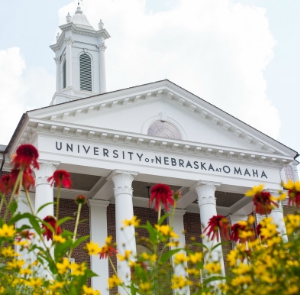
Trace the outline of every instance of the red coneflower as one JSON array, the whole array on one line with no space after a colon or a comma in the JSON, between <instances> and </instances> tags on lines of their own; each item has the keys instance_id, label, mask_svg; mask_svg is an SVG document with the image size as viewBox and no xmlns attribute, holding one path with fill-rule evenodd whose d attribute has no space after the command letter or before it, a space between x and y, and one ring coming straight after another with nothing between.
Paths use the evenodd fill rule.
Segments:
<instances>
[{"instance_id":1,"label":"red coneflower","mask_svg":"<svg viewBox=\"0 0 300 295\"><path fill-rule=\"evenodd\" d=\"M219 241L219 237L218 232L220 229L220 234L223 239L226 240L230 240L229 233L228 231L230 227L230 224L228 220L225 216L221 215L216 215L210 218L207 226L204 230L203 233L207 232L206 234L209 239L210 237L210 240L214 240L216 236L217 240L217 242Z\"/></svg>"},{"instance_id":2,"label":"red coneflower","mask_svg":"<svg viewBox=\"0 0 300 295\"><path fill-rule=\"evenodd\" d=\"M231 232L230 239L235 242L239 242L243 243L247 241L252 241L254 238L254 231L252 227L249 227L245 221L245 224L243 224L243 222L239 222L231 226Z\"/></svg>"},{"instance_id":3,"label":"red coneflower","mask_svg":"<svg viewBox=\"0 0 300 295\"><path fill-rule=\"evenodd\" d=\"M286 183L282 183L283 188L287 190L288 190L288 194L289 198L288 199L288 205L291 205L300 206L300 182L298 181L294 182L291 180L290 180Z\"/></svg>"},{"instance_id":4,"label":"red coneflower","mask_svg":"<svg viewBox=\"0 0 300 295\"><path fill-rule=\"evenodd\" d=\"M31 240L31 237L35 237L35 233L28 231L30 230L25 230L23 231L22 231L18 233L17 234L16 241L19 242L23 239Z\"/></svg>"},{"instance_id":5,"label":"red coneflower","mask_svg":"<svg viewBox=\"0 0 300 295\"><path fill-rule=\"evenodd\" d=\"M11 192L12 188L10 184L10 182L11 174L6 174L2 176L0 180L0 192L2 192L4 194L9 194Z\"/></svg>"},{"instance_id":6,"label":"red coneflower","mask_svg":"<svg viewBox=\"0 0 300 295\"><path fill-rule=\"evenodd\" d=\"M80 204L86 204L87 200L85 196L81 195L78 195L75 199L75 203L79 205Z\"/></svg>"},{"instance_id":7,"label":"red coneflower","mask_svg":"<svg viewBox=\"0 0 300 295\"><path fill-rule=\"evenodd\" d=\"M29 169L31 165L32 166L37 169L39 169L39 164L37 161L39 154L37 150L33 145L29 144L24 144L22 145L21 145L17 148L16 153L12 161L13 164L15 169L21 169L23 166L24 170Z\"/></svg>"},{"instance_id":8,"label":"red coneflower","mask_svg":"<svg viewBox=\"0 0 300 295\"><path fill-rule=\"evenodd\" d=\"M33 188L35 184L35 180L32 174L33 173L31 169L29 168L23 171L22 180L22 185L26 190L30 190L31 186ZM19 173L21 173L22 172L18 169L12 169L11 172L9 181L9 185L12 189L14 187L18 177ZM16 193L18 193L17 191L16 189Z\"/></svg>"},{"instance_id":9,"label":"red coneflower","mask_svg":"<svg viewBox=\"0 0 300 295\"><path fill-rule=\"evenodd\" d=\"M55 183L57 187L61 187L62 186L66 188L71 188L72 183L70 177L70 173L64 170L56 170L51 177L48 178L48 183L49 181L52 186Z\"/></svg>"},{"instance_id":10,"label":"red coneflower","mask_svg":"<svg viewBox=\"0 0 300 295\"><path fill-rule=\"evenodd\" d=\"M62 228L61 230L60 226L57 226L57 222L55 218L52 216L47 216L42 220L48 223L54 230L54 234L56 235L60 235L62 232ZM43 232L43 236L45 236L46 237L48 241L53 239L53 233L52 229L47 226L48 225L42 224L42 229L45 229L45 232Z\"/></svg>"},{"instance_id":11,"label":"red coneflower","mask_svg":"<svg viewBox=\"0 0 300 295\"><path fill-rule=\"evenodd\" d=\"M115 254L117 254L117 249L113 246L112 245L112 236L110 236L106 238L106 240L105 244L101 249L99 253L100 256L98 257L101 259L107 258L108 256L112 257Z\"/></svg>"},{"instance_id":12,"label":"red coneflower","mask_svg":"<svg viewBox=\"0 0 300 295\"><path fill-rule=\"evenodd\" d=\"M164 184L157 184L151 188L151 196L149 201L151 204L154 200L155 203L154 208L157 212L158 211L162 203L164 206L166 211L170 210L169 209L168 204L172 205L173 207L174 203L174 200L172 196L172 192L169 186Z\"/></svg>"}]
</instances>

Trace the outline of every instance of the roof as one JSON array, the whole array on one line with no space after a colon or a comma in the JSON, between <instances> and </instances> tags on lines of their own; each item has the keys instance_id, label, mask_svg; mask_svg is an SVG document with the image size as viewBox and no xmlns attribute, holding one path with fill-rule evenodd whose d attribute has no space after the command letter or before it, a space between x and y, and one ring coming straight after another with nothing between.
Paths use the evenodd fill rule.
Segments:
<instances>
[{"instance_id":1,"label":"roof","mask_svg":"<svg viewBox=\"0 0 300 295\"><path fill-rule=\"evenodd\" d=\"M295 158L299 156L298 152L266 134L253 127L250 125L235 117L221 109L210 103L198 96L178 85L174 83L167 79L162 79L164 80L160 80L153 82L143 84L125 88L103 93L90 96L83 98L81 98L74 100L62 103L58 105L71 104L75 101L81 101L89 99L93 97L98 97L108 94L120 92L125 90L134 89L136 88L163 82L167 82L194 96L199 99L205 103L227 115L251 128L262 135L272 140L295 153L294 159ZM8 150L11 145L12 145L13 141L13 140L18 132L18 130L22 127L23 123L30 112L32 112L44 109L56 107L57 105L49 105L51 106L46 106L44 107L31 110L24 114L19 123L6 149Z\"/></svg>"},{"instance_id":2,"label":"roof","mask_svg":"<svg viewBox=\"0 0 300 295\"><path fill-rule=\"evenodd\" d=\"M87 19L87 18L83 13L80 7L78 6L76 11L73 17L72 16L72 21L76 26L88 29L94 30L94 28L92 27Z\"/></svg>"}]
</instances>

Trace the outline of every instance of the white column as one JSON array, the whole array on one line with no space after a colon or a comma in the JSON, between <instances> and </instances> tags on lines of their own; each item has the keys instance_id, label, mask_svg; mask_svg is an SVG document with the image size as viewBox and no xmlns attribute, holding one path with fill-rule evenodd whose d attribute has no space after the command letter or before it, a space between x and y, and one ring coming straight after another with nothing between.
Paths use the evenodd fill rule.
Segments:
<instances>
[{"instance_id":1,"label":"white column","mask_svg":"<svg viewBox=\"0 0 300 295\"><path fill-rule=\"evenodd\" d=\"M65 39L66 49L66 87L72 87L72 52L72 48L73 40L70 36L69 38Z\"/></svg>"},{"instance_id":2,"label":"white column","mask_svg":"<svg viewBox=\"0 0 300 295\"><path fill-rule=\"evenodd\" d=\"M178 247L181 248L185 247L186 241L185 242L184 226L183 217L186 212L186 210L179 209L175 209L175 212L173 220L173 224L169 225L173 226L173 230L179 237L178 242L179 240L179 244ZM174 274L178 276L186 277L187 275L185 268L187 266L186 262L183 266L182 264L175 265L173 261L173 264ZM188 295L190 294L190 290L189 286L186 287L181 289L177 289L173 291L173 294ZM169 217L169 223L172 222L172 217ZM172 250L177 248L175 246L171 246ZM177 253L182 253L180 252L186 253L183 251L181 251Z\"/></svg>"},{"instance_id":3,"label":"white column","mask_svg":"<svg viewBox=\"0 0 300 295\"><path fill-rule=\"evenodd\" d=\"M130 226L124 228L123 222L125 219L129 220L134 217L133 209L132 194L132 182L134 178L137 174L136 172L118 171L114 171L112 176L112 180L114 184L115 207L116 225L116 235L117 249L119 254L124 255L126 249L132 251L132 260L136 254L136 248L135 231L134 227ZM130 268L127 261L122 261L122 262L118 260L118 275L121 280L127 285L130 281ZM118 290L121 295L128 294L120 286Z\"/></svg>"},{"instance_id":4,"label":"white column","mask_svg":"<svg viewBox=\"0 0 300 295\"><path fill-rule=\"evenodd\" d=\"M47 180L50 176L52 176L55 170L56 170L56 166L51 162L40 162L40 168L39 170L35 170L36 181L35 186L36 184L35 205L35 209L36 213L37 211L40 207L46 203L53 202L54 200L53 192L53 188ZM47 215L53 216L54 214L54 206L55 205L51 204L42 209L37 215L39 218L44 219Z\"/></svg>"},{"instance_id":5,"label":"white column","mask_svg":"<svg viewBox=\"0 0 300 295\"><path fill-rule=\"evenodd\" d=\"M273 220L277 227L278 231L282 237L283 241L285 242L289 241L288 240L286 233L286 226L285 226L283 210L281 202L280 201L276 204L278 204L278 208L274 208L269 215ZM279 195L277 191L270 191L273 196Z\"/></svg>"},{"instance_id":6,"label":"white column","mask_svg":"<svg viewBox=\"0 0 300 295\"><path fill-rule=\"evenodd\" d=\"M29 205L24 191L21 191L20 194L18 204L18 212L22 214L25 213L32 213ZM32 252L28 253L28 251L24 249L23 251L20 251L21 246L16 246L16 251L20 253L21 254L21 258L29 264L33 262L35 258L34 252ZM16 222L16 228L20 228L24 225L29 225L30 227L30 223L27 219L23 219ZM34 197L30 196L31 203L32 203L34 209ZM35 238L31 236L31 241L34 245Z\"/></svg>"},{"instance_id":7,"label":"white column","mask_svg":"<svg viewBox=\"0 0 300 295\"><path fill-rule=\"evenodd\" d=\"M99 45L98 44L99 50L99 80L100 78L99 85L99 92L102 93L106 92L106 79L105 62L105 51L107 47L106 47L104 43L103 43Z\"/></svg>"},{"instance_id":8,"label":"white column","mask_svg":"<svg viewBox=\"0 0 300 295\"><path fill-rule=\"evenodd\" d=\"M60 59L59 57L55 57L54 59L56 64L56 92L60 92L61 88L61 74L60 76L61 72L60 67L61 66Z\"/></svg>"},{"instance_id":9,"label":"white column","mask_svg":"<svg viewBox=\"0 0 300 295\"><path fill-rule=\"evenodd\" d=\"M195 187L195 189L198 195L198 204L200 212L200 218L201 224L203 229L207 227L209 220L212 216L217 215L216 206L216 201L215 194L216 186L219 186L219 184L213 183L208 183L198 182ZM208 260L215 261L219 261L221 264L222 270L224 273L224 263L222 249L221 245L215 249L211 253L211 257L206 257L206 263ZM205 235L202 240L202 243L210 249L218 243L215 238L212 242ZM219 236L219 242L221 241Z\"/></svg>"},{"instance_id":10,"label":"white column","mask_svg":"<svg viewBox=\"0 0 300 295\"><path fill-rule=\"evenodd\" d=\"M105 242L107 235L107 207L110 203L107 201L89 199L88 203L90 210L90 233L91 239L94 243L98 243L100 248ZM95 290L99 290L102 295L109 295L108 286L109 269L108 266L108 259L99 259L99 256L91 255L91 270L97 274L98 274L98 277L92 277L91 282L92 286Z\"/></svg>"}]
</instances>

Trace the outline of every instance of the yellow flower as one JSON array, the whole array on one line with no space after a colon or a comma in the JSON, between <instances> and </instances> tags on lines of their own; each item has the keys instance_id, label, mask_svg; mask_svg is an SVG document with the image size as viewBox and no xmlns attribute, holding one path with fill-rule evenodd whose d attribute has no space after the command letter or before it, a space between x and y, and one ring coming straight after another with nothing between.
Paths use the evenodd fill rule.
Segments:
<instances>
[{"instance_id":1,"label":"yellow flower","mask_svg":"<svg viewBox=\"0 0 300 295\"><path fill-rule=\"evenodd\" d=\"M250 284L252 283L252 279L251 276L247 275L248 276L238 276L233 279L231 283L232 285L233 286L237 286Z\"/></svg>"},{"instance_id":2,"label":"yellow flower","mask_svg":"<svg viewBox=\"0 0 300 295\"><path fill-rule=\"evenodd\" d=\"M117 254L117 256L120 261L124 261L124 260L128 261L130 258L132 251L128 250L125 250L125 252L124 256L120 254Z\"/></svg>"},{"instance_id":3,"label":"yellow flower","mask_svg":"<svg viewBox=\"0 0 300 295\"><path fill-rule=\"evenodd\" d=\"M65 284L65 282L61 282L55 281L53 284L49 285L49 289L52 291L58 291L58 290L63 288Z\"/></svg>"},{"instance_id":4,"label":"yellow flower","mask_svg":"<svg viewBox=\"0 0 300 295\"><path fill-rule=\"evenodd\" d=\"M84 295L100 295L100 292L97 290L95 290L91 287L87 287L85 284L83 287Z\"/></svg>"},{"instance_id":5,"label":"yellow flower","mask_svg":"<svg viewBox=\"0 0 300 295\"><path fill-rule=\"evenodd\" d=\"M190 281L186 278L182 276L173 275L172 280L172 284L171 288L174 289L179 289L183 288L192 284L191 281Z\"/></svg>"},{"instance_id":6,"label":"yellow flower","mask_svg":"<svg viewBox=\"0 0 300 295\"><path fill-rule=\"evenodd\" d=\"M111 276L113 277L108 278L108 281L109 289L116 287L122 284L122 281L115 275Z\"/></svg>"},{"instance_id":7,"label":"yellow flower","mask_svg":"<svg viewBox=\"0 0 300 295\"><path fill-rule=\"evenodd\" d=\"M7 224L3 224L2 228L0 228L0 237L4 237L9 238L15 237L14 236L16 232L16 230L15 230L13 225L9 226Z\"/></svg>"},{"instance_id":8,"label":"yellow flower","mask_svg":"<svg viewBox=\"0 0 300 295\"><path fill-rule=\"evenodd\" d=\"M110 245L112 241L112 236L108 236L106 239L105 243L106 245Z\"/></svg>"},{"instance_id":9,"label":"yellow flower","mask_svg":"<svg viewBox=\"0 0 300 295\"><path fill-rule=\"evenodd\" d=\"M235 268L232 269L232 272L239 275L242 275L246 273L251 271L251 267L247 264L242 263L238 263L240 264Z\"/></svg>"},{"instance_id":10,"label":"yellow flower","mask_svg":"<svg viewBox=\"0 0 300 295\"><path fill-rule=\"evenodd\" d=\"M176 234L176 233L172 231L171 227L168 225L164 225L158 226L160 225L155 225L156 229L163 235L167 237L178 238L180 237Z\"/></svg>"},{"instance_id":11,"label":"yellow flower","mask_svg":"<svg viewBox=\"0 0 300 295\"><path fill-rule=\"evenodd\" d=\"M32 274L32 270L29 268L24 268L26 269L21 268L19 272L21 275L31 275Z\"/></svg>"},{"instance_id":12,"label":"yellow flower","mask_svg":"<svg viewBox=\"0 0 300 295\"><path fill-rule=\"evenodd\" d=\"M20 256L20 254L16 252L15 251L10 245L9 247L5 247L1 249L1 255L3 255L5 257L16 257Z\"/></svg>"},{"instance_id":13,"label":"yellow flower","mask_svg":"<svg viewBox=\"0 0 300 295\"><path fill-rule=\"evenodd\" d=\"M155 254L149 255L148 253L144 252L141 254L141 258L145 260L150 260L148 261L156 262L157 258L157 255Z\"/></svg>"},{"instance_id":14,"label":"yellow flower","mask_svg":"<svg viewBox=\"0 0 300 295\"><path fill-rule=\"evenodd\" d=\"M135 216L130 220L125 219L123 223L124 223L125 227L130 226L135 226L133 227L139 226L140 222L140 219L137 218L137 216Z\"/></svg>"},{"instance_id":15,"label":"yellow flower","mask_svg":"<svg viewBox=\"0 0 300 295\"><path fill-rule=\"evenodd\" d=\"M245 196L251 197L262 191L263 191L264 187L264 185L260 184L262 185L256 186L255 186L250 190L248 190L245 194Z\"/></svg>"},{"instance_id":16,"label":"yellow flower","mask_svg":"<svg viewBox=\"0 0 300 295\"><path fill-rule=\"evenodd\" d=\"M93 243L95 242L91 241L90 242L86 244L86 248L88 252L89 255L97 255L95 256L99 255L99 253L101 250L101 248L100 248L98 243Z\"/></svg>"},{"instance_id":17,"label":"yellow flower","mask_svg":"<svg viewBox=\"0 0 300 295\"><path fill-rule=\"evenodd\" d=\"M83 276L85 273L85 269L86 271L87 267L85 263L77 264L78 263L72 263L70 266L71 271L72 269L72 273L70 273L74 276Z\"/></svg>"},{"instance_id":18,"label":"yellow flower","mask_svg":"<svg viewBox=\"0 0 300 295\"><path fill-rule=\"evenodd\" d=\"M204 269L206 269L210 274L214 274L222 272L221 271L221 264L219 263L211 262L213 263L209 263L205 265L204 264Z\"/></svg>"},{"instance_id":19,"label":"yellow flower","mask_svg":"<svg viewBox=\"0 0 300 295\"><path fill-rule=\"evenodd\" d=\"M255 221L255 217L253 215L249 215L248 219L248 223L251 225L254 224Z\"/></svg>"},{"instance_id":20,"label":"yellow flower","mask_svg":"<svg viewBox=\"0 0 300 295\"><path fill-rule=\"evenodd\" d=\"M197 276L198 275L199 277L200 273L200 270L198 270L194 268L190 268L189 270L189 268L186 270L189 275L193 275Z\"/></svg>"},{"instance_id":21,"label":"yellow flower","mask_svg":"<svg viewBox=\"0 0 300 295\"><path fill-rule=\"evenodd\" d=\"M176 253L174 256L174 263L177 264L181 264L187 261L188 261L188 259L185 254L186 253Z\"/></svg>"},{"instance_id":22,"label":"yellow flower","mask_svg":"<svg viewBox=\"0 0 300 295\"><path fill-rule=\"evenodd\" d=\"M59 274L63 274L67 273L70 269L70 263L68 258L63 258L63 262L61 263L56 263L56 264L58 271Z\"/></svg>"},{"instance_id":23,"label":"yellow flower","mask_svg":"<svg viewBox=\"0 0 300 295\"><path fill-rule=\"evenodd\" d=\"M58 243L65 243L66 241L67 240L60 235L54 235L53 237L53 241L54 241Z\"/></svg>"},{"instance_id":24,"label":"yellow flower","mask_svg":"<svg viewBox=\"0 0 300 295\"><path fill-rule=\"evenodd\" d=\"M289 286L287 292L287 294L291 295L294 294L300 294L298 293L299 291L299 287L295 285L291 285L293 286Z\"/></svg>"},{"instance_id":25,"label":"yellow flower","mask_svg":"<svg viewBox=\"0 0 300 295\"><path fill-rule=\"evenodd\" d=\"M25 247L29 245L30 244L28 240L22 240L20 241L16 241L15 240L14 245L22 247Z\"/></svg>"},{"instance_id":26,"label":"yellow flower","mask_svg":"<svg viewBox=\"0 0 300 295\"><path fill-rule=\"evenodd\" d=\"M22 267L25 263L25 261L21 259L22 260L18 260L14 259L13 261L9 262L7 262L7 269L11 270L12 269L18 269L22 268Z\"/></svg>"},{"instance_id":27,"label":"yellow flower","mask_svg":"<svg viewBox=\"0 0 300 295\"><path fill-rule=\"evenodd\" d=\"M25 283L26 285L34 288L38 288L42 286L43 284L43 280L40 278L30 278L28 282L27 280Z\"/></svg>"},{"instance_id":28,"label":"yellow flower","mask_svg":"<svg viewBox=\"0 0 300 295\"><path fill-rule=\"evenodd\" d=\"M146 282L144 283L140 283L140 285L139 286L142 291L146 292L151 290L151 283L150 282Z\"/></svg>"},{"instance_id":29,"label":"yellow flower","mask_svg":"<svg viewBox=\"0 0 300 295\"><path fill-rule=\"evenodd\" d=\"M188 257L190 262L194 264L199 263L197 262L202 262L203 258L203 253L199 252L195 252L195 253L189 255Z\"/></svg>"}]
</instances>

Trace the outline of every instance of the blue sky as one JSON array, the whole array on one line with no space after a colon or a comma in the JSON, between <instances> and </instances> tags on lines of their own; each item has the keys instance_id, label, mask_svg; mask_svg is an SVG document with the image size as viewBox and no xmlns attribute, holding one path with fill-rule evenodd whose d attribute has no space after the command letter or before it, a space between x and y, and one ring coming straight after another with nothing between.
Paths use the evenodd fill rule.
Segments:
<instances>
[{"instance_id":1,"label":"blue sky","mask_svg":"<svg viewBox=\"0 0 300 295\"><path fill-rule=\"evenodd\" d=\"M299 36L300 20L300 1L248 0L203 0L196 2L192 0L147 1L129 0L84 0L82 7L92 25L96 26L97 21L102 18L112 38L107 41L107 72L108 90L116 89L167 78L272 136L293 149L300 151L300 140L298 135L300 94L299 86L300 76L300 40ZM1 108L0 113L7 121L7 126L0 136L0 143L7 144L22 112L29 109L48 105L55 90L55 65L52 52L49 47L53 42L59 24L64 22L65 10L73 14L76 5L73 1L61 0L44 1L36 0L15 0L2 2L0 24L0 67L0 90ZM149 61L137 56L138 51L142 51ZM135 45L137 50L130 51L127 43ZM12 78L7 82L7 69L11 72ZM251 106L251 96L257 98ZM182 2L190 2L190 13L188 6ZM239 60L233 58L236 54L241 56ZM193 10L198 11L199 23L196 15ZM148 28L149 24L154 26L153 31ZM225 32L226 40L222 35L224 26ZM244 46L249 43L249 52ZM136 28L140 25L144 33ZM129 69L130 76L124 78ZM116 23L116 15L121 19ZM200 28L206 24L208 29ZM10 113L14 109L15 117ZM247 53L250 59L247 64ZM240 11L241 19L237 18ZM239 32L235 27L241 27ZM118 14L117 9L123 12ZM125 50L120 51L119 46ZM124 31L125 26L129 31ZM180 59L180 63L174 65ZM8 88L10 81L12 85Z\"/></svg>"}]
</instances>

